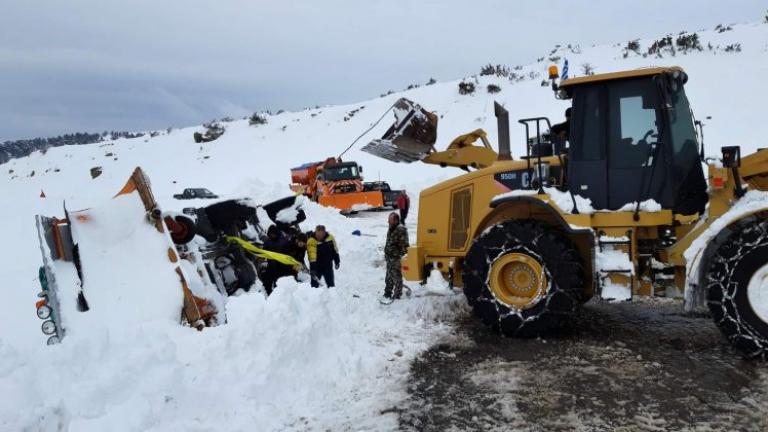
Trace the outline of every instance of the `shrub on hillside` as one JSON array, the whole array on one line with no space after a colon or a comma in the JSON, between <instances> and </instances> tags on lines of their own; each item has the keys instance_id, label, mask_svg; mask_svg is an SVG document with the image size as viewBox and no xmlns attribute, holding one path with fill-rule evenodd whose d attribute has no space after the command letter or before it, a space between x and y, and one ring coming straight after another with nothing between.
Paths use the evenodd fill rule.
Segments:
<instances>
[{"instance_id":1,"label":"shrub on hillside","mask_svg":"<svg viewBox=\"0 0 768 432\"><path fill-rule=\"evenodd\" d=\"M253 126L254 125L260 125L267 124L267 118L264 116L258 113L253 113L249 118L249 125Z\"/></svg>"},{"instance_id":2,"label":"shrub on hillside","mask_svg":"<svg viewBox=\"0 0 768 432\"><path fill-rule=\"evenodd\" d=\"M501 91L501 87L495 84L488 84L487 87L487 91L489 94L493 94L497 93Z\"/></svg>"},{"instance_id":3,"label":"shrub on hillside","mask_svg":"<svg viewBox=\"0 0 768 432\"><path fill-rule=\"evenodd\" d=\"M500 77L505 77L509 76L510 72L509 68L505 66L499 64L493 65L489 63L481 68L480 76L489 76L494 75Z\"/></svg>"},{"instance_id":4,"label":"shrub on hillside","mask_svg":"<svg viewBox=\"0 0 768 432\"><path fill-rule=\"evenodd\" d=\"M207 130L203 133L197 132L193 133L193 138L196 143L200 143L213 141L220 137L226 130L216 121L212 121L203 125Z\"/></svg>"},{"instance_id":5,"label":"shrub on hillside","mask_svg":"<svg viewBox=\"0 0 768 432\"><path fill-rule=\"evenodd\" d=\"M459 92L461 95L465 95L472 94L475 92L475 84L471 82L467 82L463 81L458 84Z\"/></svg>"},{"instance_id":6,"label":"shrub on hillside","mask_svg":"<svg viewBox=\"0 0 768 432\"><path fill-rule=\"evenodd\" d=\"M671 36L667 36L653 42L646 52L650 55L656 55L660 58L662 53L664 50L672 52L674 55L674 50L673 41Z\"/></svg>"},{"instance_id":7,"label":"shrub on hillside","mask_svg":"<svg viewBox=\"0 0 768 432\"><path fill-rule=\"evenodd\" d=\"M628 41L626 47L624 48L626 52L632 51L639 55L640 51L640 44L638 39L634 40Z\"/></svg>"},{"instance_id":8,"label":"shrub on hillside","mask_svg":"<svg viewBox=\"0 0 768 432\"><path fill-rule=\"evenodd\" d=\"M681 33L676 39L676 45L679 50L686 52L691 50L695 50L702 51L703 49L700 42L698 34L696 33L689 34Z\"/></svg>"},{"instance_id":9,"label":"shrub on hillside","mask_svg":"<svg viewBox=\"0 0 768 432\"><path fill-rule=\"evenodd\" d=\"M581 65L582 73L585 75L593 75L595 74L594 67L589 63L585 63Z\"/></svg>"},{"instance_id":10,"label":"shrub on hillside","mask_svg":"<svg viewBox=\"0 0 768 432\"><path fill-rule=\"evenodd\" d=\"M724 26L721 24L719 24L715 27L714 31L715 30L719 33L723 33L727 31L731 31L733 27L729 26Z\"/></svg>"}]
</instances>

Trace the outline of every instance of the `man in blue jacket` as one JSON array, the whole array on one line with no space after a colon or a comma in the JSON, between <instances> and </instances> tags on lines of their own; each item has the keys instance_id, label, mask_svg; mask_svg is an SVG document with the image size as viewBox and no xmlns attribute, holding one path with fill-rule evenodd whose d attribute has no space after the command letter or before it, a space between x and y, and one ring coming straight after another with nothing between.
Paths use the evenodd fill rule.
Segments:
<instances>
[{"instance_id":1,"label":"man in blue jacket","mask_svg":"<svg viewBox=\"0 0 768 432\"><path fill-rule=\"evenodd\" d=\"M338 271L340 264L340 258L337 245L333 236L328 233L324 225L318 225L307 243L307 254L310 264L310 271L312 275L311 285L314 287L319 287L319 282L322 277L328 287L334 287L334 268Z\"/></svg>"}]
</instances>

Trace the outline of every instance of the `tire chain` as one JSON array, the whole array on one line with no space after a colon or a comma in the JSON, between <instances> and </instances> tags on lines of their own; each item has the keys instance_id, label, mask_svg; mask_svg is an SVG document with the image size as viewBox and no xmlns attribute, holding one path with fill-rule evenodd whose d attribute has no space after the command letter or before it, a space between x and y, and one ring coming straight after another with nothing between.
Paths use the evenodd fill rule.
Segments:
<instances>
[{"instance_id":1,"label":"tire chain","mask_svg":"<svg viewBox=\"0 0 768 432\"><path fill-rule=\"evenodd\" d=\"M731 344L741 350L747 358L757 358L768 359L768 336L762 334L743 318L735 301L736 294L738 289L746 290L747 286L740 287L732 280L740 261L756 247L768 247L768 222L743 224L728 235L717 249L709 264L706 275L707 293L708 298L707 302L717 325ZM718 295L719 299L712 295L714 290Z\"/></svg>"},{"instance_id":2,"label":"tire chain","mask_svg":"<svg viewBox=\"0 0 768 432\"><path fill-rule=\"evenodd\" d=\"M544 321L547 316L568 316L573 314L579 307L582 267L579 263L579 258L575 248L567 244L564 239L537 223L529 222L507 222L493 226L473 242L473 246L480 242L498 242L498 235L503 236L503 241L499 246L483 247L486 265L485 269L465 268L469 275L484 284L474 301L474 309L486 324L511 336L534 336L539 334L549 326ZM495 260L510 250L526 253L544 264L543 269L548 282L547 290L543 300L544 304L537 313L526 316L526 310L508 307L499 301L489 288L489 273L482 277L484 272L490 273L489 269ZM549 247L559 248L557 259L560 264L552 262L547 263L540 252L529 247L526 241L513 236L508 225L513 223L520 225L533 236L529 240L533 248L540 249L550 243ZM554 264L559 271L561 265L577 267L562 269L573 273L565 285L572 288L563 288L557 284L549 267ZM490 320L488 315L478 311L483 308L483 304L495 310L495 319ZM511 318L516 328L511 333L504 330L504 322ZM566 275L561 272L558 277L562 283ZM544 328L536 329L537 325Z\"/></svg>"}]
</instances>

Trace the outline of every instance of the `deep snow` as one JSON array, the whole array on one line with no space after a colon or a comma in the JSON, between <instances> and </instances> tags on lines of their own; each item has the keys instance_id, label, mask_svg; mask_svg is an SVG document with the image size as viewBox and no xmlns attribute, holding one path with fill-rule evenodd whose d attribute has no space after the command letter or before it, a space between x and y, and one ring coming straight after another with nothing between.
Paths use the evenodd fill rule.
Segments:
<instances>
[{"instance_id":1,"label":"deep snow","mask_svg":"<svg viewBox=\"0 0 768 432\"><path fill-rule=\"evenodd\" d=\"M405 96L440 115L438 148L445 146L454 136L482 127L488 132L490 142L497 143L493 101L498 100L511 112L513 156L523 153L523 131L514 119L543 114L559 122L567 103L555 100L550 89L541 85L547 62L526 65L517 74L534 77L515 82L499 77L477 77L477 92L470 96L458 95L457 81L430 85L355 105L328 107L268 116L268 125L250 126L244 119L225 124L227 132L217 141L195 145L191 135L202 127L173 130L160 136L54 149L0 165L0 193L7 205L0 219L0 235L5 241L0 270L4 307L0 319L0 424L2 430L245 430L328 429L337 430L384 430L396 428L396 415L379 413L400 403L409 361L449 329L453 316L466 312L462 295L432 295L415 288L414 298L383 307L376 300L383 288L383 248L386 212L347 219L321 206L309 205L306 229L320 223L327 225L339 242L343 262L335 290L313 289L284 278L268 301L254 293L228 299L228 324L199 332L164 321L130 326L93 326L92 331L74 335L59 346L46 347L33 310L40 259L33 214L60 215L64 200L69 210L91 207L116 193L137 165L150 176L158 202L168 211L205 202L175 201L171 196L186 187L206 187L225 197L248 196L261 203L289 194L289 168L337 154L375 121L398 97ZM623 59L621 46L582 47L579 54L564 52L574 73L587 61L599 72L653 65L681 65L691 75L686 89L697 117L704 120L708 154L717 155L721 145L741 144L743 155L765 145L768 125L755 94L765 91L764 77L768 74L768 24L744 24L724 33L700 32L703 44L724 45L740 41L742 53L699 52L658 59L633 55ZM380 137L393 119L388 117L344 157L362 163L366 178L388 180L394 188L404 187L412 194L415 216L418 190L459 172L431 166L394 164L358 151L368 139ZM485 92L486 84L496 83L503 91L492 96ZM101 166L104 174L92 180L89 171L93 166ZM428 289L443 294L444 288L431 279ZM351 235L356 228L375 237ZM130 310L116 312L115 321ZM415 239L414 226L410 226L412 243Z\"/></svg>"}]
</instances>

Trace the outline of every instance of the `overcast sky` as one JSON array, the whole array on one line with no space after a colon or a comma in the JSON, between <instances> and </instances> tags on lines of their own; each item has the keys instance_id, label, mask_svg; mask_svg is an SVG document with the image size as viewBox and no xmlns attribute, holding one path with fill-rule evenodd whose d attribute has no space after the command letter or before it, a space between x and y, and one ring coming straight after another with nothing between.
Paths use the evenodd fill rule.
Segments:
<instances>
[{"instance_id":1,"label":"overcast sky","mask_svg":"<svg viewBox=\"0 0 768 432\"><path fill-rule=\"evenodd\" d=\"M191 0L0 0L0 141L80 131L137 130L194 125L224 115L236 116L259 110L296 109L315 105L349 103L370 99L387 90L427 81L431 76L442 81L474 74L484 63L527 64L557 43L577 43L586 46L711 27L719 23L756 22L765 15L766 1L586 0L513 1L491 0L351 0L213 1Z\"/></svg>"}]
</instances>

